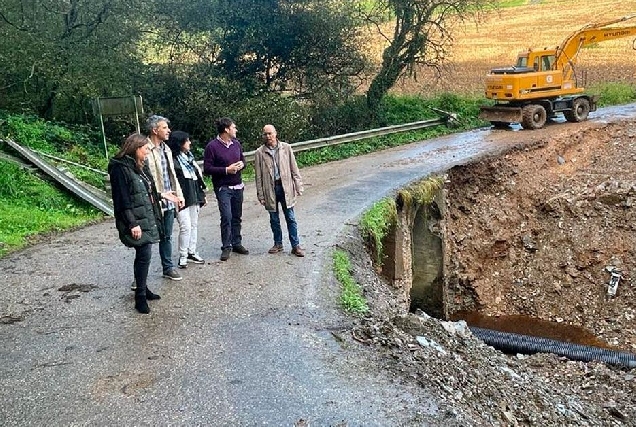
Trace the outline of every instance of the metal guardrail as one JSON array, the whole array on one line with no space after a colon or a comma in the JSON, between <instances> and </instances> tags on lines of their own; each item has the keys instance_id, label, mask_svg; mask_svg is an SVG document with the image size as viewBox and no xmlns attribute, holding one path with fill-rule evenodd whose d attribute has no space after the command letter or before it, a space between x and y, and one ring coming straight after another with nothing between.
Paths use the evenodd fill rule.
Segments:
<instances>
[{"instance_id":1,"label":"metal guardrail","mask_svg":"<svg viewBox=\"0 0 636 427\"><path fill-rule=\"evenodd\" d=\"M66 163L77 167L82 168L101 175L108 175L107 171L100 170L75 162L71 161L55 156L36 150L32 149L30 150L36 153L41 156L50 158L60 162Z\"/></svg>"},{"instance_id":2,"label":"metal guardrail","mask_svg":"<svg viewBox=\"0 0 636 427\"><path fill-rule=\"evenodd\" d=\"M331 137L322 138L290 144L296 153L313 149L323 148L329 146L375 137L387 135L406 131L417 130L449 123L455 121L457 118L455 114L449 113L442 110L434 110L445 117L437 119L426 120L403 124L344 134ZM243 153L247 162L253 161L255 156L256 150Z\"/></svg>"},{"instance_id":3,"label":"metal guardrail","mask_svg":"<svg viewBox=\"0 0 636 427\"><path fill-rule=\"evenodd\" d=\"M329 137L305 141L292 144L295 152L300 152L350 142L407 131L416 130L452 123L457 120L457 115L442 110L432 109L442 116L443 118L419 121L405 124L390 126ZM84 184L76 180L42 160L33 150L22 146L11 140L5 140L5 142L32 163L67 189L110 216L114 215L112 202L107 196L98 191L92 191ZM256 150L243 153L247 161L254 161ZM38 154L79 166L84 166L79 164L62 159L43 153ZM93 170L102 174L102 171ZM203 162L198 162L202 167Z\"/></svg>"},{"instance_id":4,"label":"metal guardrail","mask_svg":"<svg viewBox=\"0 0 636 427\"><path fill-rule=\"evenodd\" d=\"M44 161L28 148L23 147L8 138L5 142L15 150L49 176L69 190L106 214L112 216L114 215L114 210L111 201L104 196L95 193L86 188L83 183L78 182L53 166Z\"/></svg>"}]
</instances>

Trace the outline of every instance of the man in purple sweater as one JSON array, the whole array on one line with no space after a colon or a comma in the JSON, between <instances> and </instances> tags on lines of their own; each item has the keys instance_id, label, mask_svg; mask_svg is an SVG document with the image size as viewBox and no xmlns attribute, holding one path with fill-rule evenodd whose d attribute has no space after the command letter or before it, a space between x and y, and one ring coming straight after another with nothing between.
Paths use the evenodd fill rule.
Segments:
<instances>
[{"instance_id":1,"label":"man in purple sweater","mask_svg":"<svg viewBox=\"0 0 636 427\"><path fill-rule=\"evenodd\" d=\"M218 136L209 141L204 152L204 174L211 176L214 190L217 200L221 219L220 223L222 246L221 260L225 261L229 259L231 252L247 255L249 251L242 245L241 224L244 185L241 176L241 171L244 167L245 160L240 142L236 139L237 127L233 120L229 118L221 118L216 121Z\"/></svg>"}]
</instances>

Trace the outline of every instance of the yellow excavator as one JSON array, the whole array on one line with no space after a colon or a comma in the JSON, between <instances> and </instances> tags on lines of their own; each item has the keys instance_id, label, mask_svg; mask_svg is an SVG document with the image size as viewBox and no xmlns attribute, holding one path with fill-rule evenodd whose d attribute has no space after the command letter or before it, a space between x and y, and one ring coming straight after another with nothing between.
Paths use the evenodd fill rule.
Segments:
<instances>
[{"instance_id":1,"label":"yellow excavator","mask_svg":"<svg viewBox=\"0 0 636 427\"><path fill-rule=\"evenodd\" d=\"M618 24L636 18L636 14L605 22L589 24L569 36L555 49L536 50L530 49L519 54L516 65L510 67L493 69L486 75L486 98L496 101L493 106L481 106L479 118L490 122L494 127L506 127L511 123L520 123L524 129L538 129L544 126L548 118L554 118L562 112L568 122L578 122L586 120L590 111L596 111L598 96L585 94L583 87L579 87L574 69L577 57L582 47L604 41L636 36L636 25L627 26ZM633 48L636 49L636 38L633 42Z\"/></svg>"}]
</instances>

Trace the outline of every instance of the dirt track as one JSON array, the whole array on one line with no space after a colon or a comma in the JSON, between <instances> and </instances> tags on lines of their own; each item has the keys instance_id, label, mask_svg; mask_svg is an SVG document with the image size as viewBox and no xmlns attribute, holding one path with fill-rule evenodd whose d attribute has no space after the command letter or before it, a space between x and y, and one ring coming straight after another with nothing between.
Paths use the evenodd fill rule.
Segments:
<instances>
[{"instance_id":1,"label":"dirt track","mask_svg":"<svg viewBox=\"0 0 636 427\"><path fill-rule=\"evenodd\" d=\"M509 358L460 333L446 331L439 321L407 316L392 294L371 272L352 225L363 208L409 182L523 143L535 145L575 130L575 125L561 123L536 132L492 132L481 130L303 170L308 188L297 209L301 235L308 257L301 259L286 254L267 255L271 240L265 213L255 199L253 188L247 185L243 241L252 253L245 257L235 255L226 263L217 261L220 250L216 205L205 208L201 221L201 252L208 261L204 266L189 266L181 283L162 280L155 250L150 285L164 297L153 305L150 317L135 314L130 290L132 254L117 242L112 220L63 235L0 260L3 291L0 296L1 384L0 425L136 424L141 425L291 425L303 418L312 425L556 425L634 425L634 374L595 364L568 363L555 357ZM348 248L357 255L357 274L375 312L360 322L342 315L336 304L338 288L331 275L329 252L335 243ZM442 350L415 342L415 335L425 336L439 344ZM636 118L636 106L629 106L624 116ZM580 128L604 127L602 122L588 122ZM616 111L596 115L616 121Z\"/></svg>"}]
</instances>

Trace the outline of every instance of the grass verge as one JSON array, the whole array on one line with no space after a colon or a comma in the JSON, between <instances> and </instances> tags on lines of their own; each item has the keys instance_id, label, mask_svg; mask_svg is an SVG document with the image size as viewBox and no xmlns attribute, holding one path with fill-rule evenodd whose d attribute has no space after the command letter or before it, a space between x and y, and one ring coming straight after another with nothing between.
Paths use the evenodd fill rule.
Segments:
<instances>
[{"instance_id":1,"label":"grass verge","mask_svg":"<svg viewBox=\"0 0 636 427\"><path fill-rule=\"evenodd\" d=\"M592 86L588 88L587 92L600 94L598 106L601 107L612 105L620 105L630 103L636 101L636 85L625 83L606 83L598 85Z\"/></svg>"},{"instance_id":2,"label":"grass verge","mask_svg":"<svg viewBox=\"0 0 636 427\"><path fill-rule=\"evenodd\" d=\"M85 203L81 203L64 191L11 163L0 161L0 167L3 171L0 175L0 256L19 249L27 245L33 236L43 233L62 231L92 222L103 218L103 214Z\"/></svg>"},{"instance_id":3,"label":"grass verge","mask_svg":"<svg viewBox=\"0 0 636 427\"><path fill-rule=\"evenodd\" d=\"M341 250L335 250L333 253L333 265L335 276L342 286L342 290L340 300L342 307L348 312L358 314L363 314L369 311L366 301L363 296L361 287L354 279L351 274L351 267L349 257L347 253Z\"/></svg>"}]
</instances>

